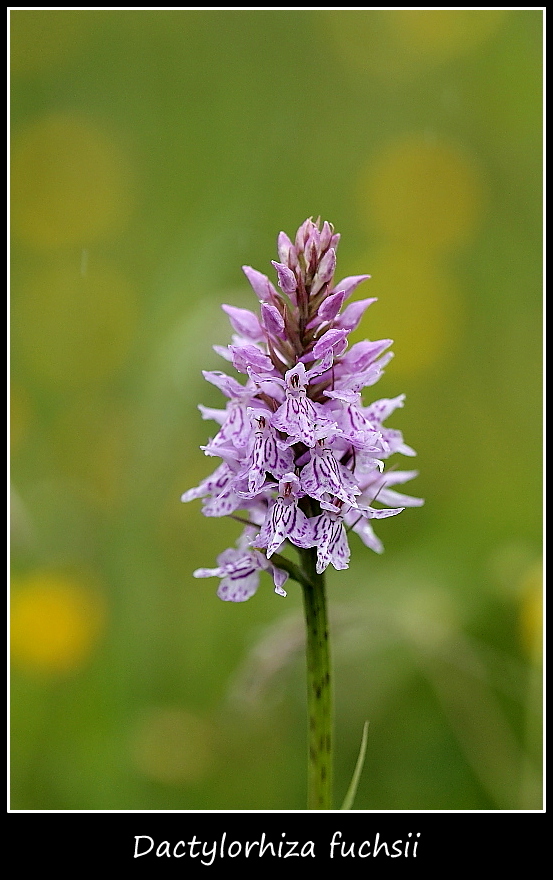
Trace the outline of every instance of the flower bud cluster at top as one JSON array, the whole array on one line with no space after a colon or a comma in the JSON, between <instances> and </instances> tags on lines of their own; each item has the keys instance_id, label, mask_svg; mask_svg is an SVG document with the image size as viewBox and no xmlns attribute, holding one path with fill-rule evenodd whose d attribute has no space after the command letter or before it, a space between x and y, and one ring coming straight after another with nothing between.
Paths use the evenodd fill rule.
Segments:
<instances>
[{"instance_id":1,"label":"flower bud cluster at top","mask_svg":"<svg viewBox=\"0 0 553 880\"><path fill-rule=\"evenodd\" d=\"M262 569L272 574L276 592L283 595L287 573L270 559L287 541L299 548L317 547L316 572L321 573L331 564L337 569L347 569L350 556L346 527L353 529L367 546L379 553L383 548L369 521L398 514L408 506L419 506L423 500L404 495L391 488L416 476L416 471L384 471L384 461L397 452L410 456L416 453L404 443L401 432L382 426L389 415L403 404L404 395L364 405L360 390L377 382L390 358L391 339L357 342L348 349L348 337L375 298L345 302L368 275L350 276L335 284L334 277L339 236L328 222L307 220L299 227L294 243L282 231L278 238L278 261L273 261L280 290L263 273L244 265L244 272L260 302L260 314L229 305L222 305L235 332L228 347L215 346L215 350L247 378L245 385L221 371L204 371L204 376L229 399L224 410L199 407L204 418L216 421L221 428L204 448L205 454L222 459L215 472L181 497L184 502L203 497L203 514L216 517L246 510L248 523L236 547L220 554L217 568L196 570L195 577L221 577L218 595L226 601L245 601L256 591ZM376 509L370 505L376 500L384 506Z\"/></svg>"}]
</instances>

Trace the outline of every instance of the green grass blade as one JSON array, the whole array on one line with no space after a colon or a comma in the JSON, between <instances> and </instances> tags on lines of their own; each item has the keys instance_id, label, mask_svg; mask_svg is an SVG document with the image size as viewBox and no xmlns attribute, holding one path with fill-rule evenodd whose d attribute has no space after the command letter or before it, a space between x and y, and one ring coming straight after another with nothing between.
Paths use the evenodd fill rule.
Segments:
<instances>
[{"instance_id":1,"label":"green grass blade","mask_svg":"<svg viewBox=\"0 0 553 880\"><path fill-rule=\"evenodd\" d=\"M367 720L364 724L359 754L349 788L341 808L341 810L348 810L352 809L365 759L368 736L368 731L369 723Z\"/></svg>"}]
</instances>

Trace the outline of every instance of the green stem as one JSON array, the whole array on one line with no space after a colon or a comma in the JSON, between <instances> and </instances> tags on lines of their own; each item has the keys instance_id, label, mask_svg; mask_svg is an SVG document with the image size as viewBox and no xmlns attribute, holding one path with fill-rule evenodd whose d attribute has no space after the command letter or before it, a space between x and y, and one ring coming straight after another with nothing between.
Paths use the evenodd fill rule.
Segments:
<instances>
[{"instance_id":1,"label":"green stem","mask_svg":"<svg viewBox=\"0 0 553 880\"><path fill-rule=\"evenodd\" d=\"M332 776L333 718L328 625L324 574L316 573L317 548L299 550L305 576L302 580L307 637L306 649L307 661L307 692L309 725L308 730L308 810L332 810Z\"/></svg>"}]
</instances>

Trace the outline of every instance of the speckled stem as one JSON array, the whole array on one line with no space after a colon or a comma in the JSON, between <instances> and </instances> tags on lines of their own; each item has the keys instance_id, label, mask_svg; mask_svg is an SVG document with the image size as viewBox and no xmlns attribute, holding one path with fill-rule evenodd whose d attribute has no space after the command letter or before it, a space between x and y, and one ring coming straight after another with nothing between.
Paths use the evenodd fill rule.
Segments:
<instances>
[{"instance_id":1,"label":"speckled stem","mask_svg":"<svg viewBox=\"0 0 553 880\"><path fill-rule=\"evenodd\" d=\"M300 551L303 570L308 579L302 583L307 635L306 645L307 667L308 739L308 810L332 810L332 777L333 719L329 640L324 574L316 573L317 549L311 548Z\"/></svg>"}]
</instances>

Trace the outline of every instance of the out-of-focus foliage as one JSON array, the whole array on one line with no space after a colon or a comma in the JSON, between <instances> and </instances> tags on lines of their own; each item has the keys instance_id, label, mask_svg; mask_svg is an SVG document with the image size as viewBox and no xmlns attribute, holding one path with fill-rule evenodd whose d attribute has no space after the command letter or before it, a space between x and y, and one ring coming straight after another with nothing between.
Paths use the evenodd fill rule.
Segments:
<instances>
[{"instance_id":1,"label":"out-of-focus foliage","mask_svg":"<svg viewBox=\"0 0 553 880\"><path fill-rule=\"evenodd\" d=\"M215 596L216 582L193 580L193 569L210 565L241 529L236 522L202 518L199 503L180 505L179 496L213 468L198 449L214 426L201 420L196 404L219 406L222 396L202 379L201 370L224 367L210 347L230 337L220 304L255 305L239 266L269 270L279 229L292 233L307 215L329 219L341 233L339 274L372 273L359 295L380 298L364 317L356 338L393 337L395 356L378 388L381 397L407 392L406 406L391 422L419 452L414 492L427 504L376 526L387 552L379 557L352 538L352 566L329 577L337 701L337 807L348 788L365 719L370 721L367 758L355 805L359 809L539 809L541 805L541 120L542 12L517 10L187 11L11 11L12 394L12 809L303 809L305 801L305 709L301 596L293 584L286 600L275 596L269 579L246 605L223 604Z\"/></svg>"}]
</instances>

